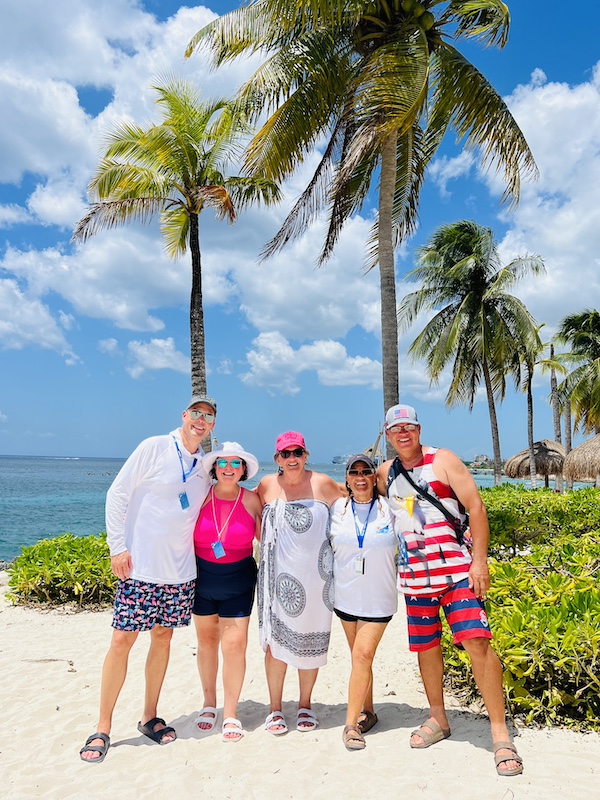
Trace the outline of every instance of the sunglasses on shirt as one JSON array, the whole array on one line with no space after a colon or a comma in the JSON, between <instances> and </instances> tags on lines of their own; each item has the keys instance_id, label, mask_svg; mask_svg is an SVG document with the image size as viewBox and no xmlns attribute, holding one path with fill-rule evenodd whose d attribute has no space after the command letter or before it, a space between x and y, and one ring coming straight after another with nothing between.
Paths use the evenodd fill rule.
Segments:
<instances>
[{"instance_id":1,"label":"sunglasses on shirt","mask_svg":"<svg viewBox=\"0 0 600 800\"><path fill-rule=\"evenodd\" d=\"M306 451L302 448L299 447L292 450L285 450L279 451L279 455L285 460L290 458L292 455L298 458L302 457Z\"/></svg>"},{"instance_id":2,"label":"sunglasses on shirt","mask_svg":"<svg viewBox=\"0 0 600 800\"><path fill-rule=\"evenodd\" d=\"M220 458L216 460L216 464L218 468L223 469L227 468L229 466L235 469L239 468L243 463L241 459L229 459Z\"/></svg>"}]
</instances>

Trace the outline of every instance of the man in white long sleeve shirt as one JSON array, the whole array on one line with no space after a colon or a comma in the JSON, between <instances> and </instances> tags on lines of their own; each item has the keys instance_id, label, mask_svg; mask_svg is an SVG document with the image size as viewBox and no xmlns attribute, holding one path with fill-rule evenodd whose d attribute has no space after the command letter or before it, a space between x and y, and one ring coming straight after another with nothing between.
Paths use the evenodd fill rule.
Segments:
<instances>
[{"instance_id":1,"label":"man in white long sleeve shirt","mask_svg":"<svg viewBox=\"0 0 600 800\"><path fill-rule=\"evenodd\" d=\"M196 569L193 542L193 531L200 508L208 492L211 481L201 465L202 450L201 443L215 426L216 402L206 395L195 395L182 415L182 426L168 435L151 437L143 441L126 461L107 493L106 510L106 528L112 569L118 580L112 625L114 630L102 673L100 715L96 733L91 735L79 753L82 760L95 763L103 761L109 746L113 712L126 676L129 653L140 631L150 631L150 646L146 663L146 686L144 710L137 729L159 744L171 743L176 737L176 731L157 716L157 706L168 663L173 628L190 624Z\"/></svg>"}]
</instances>

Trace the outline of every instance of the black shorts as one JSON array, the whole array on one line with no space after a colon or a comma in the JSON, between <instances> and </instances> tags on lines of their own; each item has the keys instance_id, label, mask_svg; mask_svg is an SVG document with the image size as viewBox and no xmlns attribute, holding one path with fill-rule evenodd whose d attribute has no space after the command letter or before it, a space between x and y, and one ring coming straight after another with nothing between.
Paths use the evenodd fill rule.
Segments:
<instances>
[{"instance_id":1,"label":"black shorts","mask_svg":"<svg viewBox=\"0 0 600 800\"><path fill-rule=\"evenodd\" d=\"M250 616L253 607L255 590L257 578L257 566L254 557L250 556L240 561L222 564L212 562L196 557L197 569L197 576L193 609L193 613L200 616L215 615L225 618L245 617Z\"/></svg>"},{"instance_id":2,"label":"black shorts","mask_svg":"<svg viewBox=\"0 0 600 800\"><path fill-rule=\"evenodd\" d=\"M366 622L388 624L392 619L393 615L382 617L367 617L363 615L357 616L352 615L334 608L335 614L342 620L348 622L356 622L361 621Z\"/></svg>"}]
</instances>

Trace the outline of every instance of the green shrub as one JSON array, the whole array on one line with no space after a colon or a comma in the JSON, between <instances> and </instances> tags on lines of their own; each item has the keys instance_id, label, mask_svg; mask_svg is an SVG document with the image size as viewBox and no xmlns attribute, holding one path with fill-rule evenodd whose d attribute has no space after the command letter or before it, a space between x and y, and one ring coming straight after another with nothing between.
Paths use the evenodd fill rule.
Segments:
<instances>
[{"instance_id":1,"label":"green shrub","mask_svg":"<svg viewBox=\"0 0 600 800\"><path fill-rule=\"evenodd\" d=\"M88 604L104 604L112 601L117 580L111 570L106 535L79 537L67 533L55 538L41 540L32 546L23 548L21 553L8 568L9 599L15 602L46 602L56 604L76 602L81 606Z\"/></svg>"},{"instance_id":2,"label":"green shrub","mask_svg":"<svg viewBox=\"0 0 600 800\"><path fill-rule=\"evenodd\" d=\"M600 532L593 531L576 538L570 535L559 537L550 544L532 546L530 552L507 561L491 560L492 587L488 595L487 607L494 638L494 645L503 665L505 690L509 713L524 719L526 724L554 725L558 724L580 729L600 729ZM453 689L470 701L478 696L465 653L451 646L449 634L444 631L448 680Z\"/></svg>"},{"instance_id":3,"label":"green shrub","mask_svg":"<svg viewBox=\"0 0 600 800\"><path fill-rule=\"evenodd\" d=\"M514 554L536 542L545 542L566 533L576 538L588 532L600 530L600 490L589 488L559 494L549 489L529 490L520 485L503 484L502 486L481 490L481 495L486 506L490 525L490 553L502 558L507 549Z\"/></svg>"}]
</instances>

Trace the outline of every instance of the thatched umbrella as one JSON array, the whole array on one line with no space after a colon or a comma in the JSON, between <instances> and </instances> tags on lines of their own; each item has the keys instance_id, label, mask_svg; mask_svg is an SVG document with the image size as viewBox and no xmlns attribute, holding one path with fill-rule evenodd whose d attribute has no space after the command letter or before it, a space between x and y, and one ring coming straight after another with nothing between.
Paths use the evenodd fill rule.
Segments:
<instances>
[{"instance_id":1,"label":"thatched umbrella","mask_svg":"<svg viewBox=\"0 0 600 800\"><path fill-rule=\"evenodd\" d=\"M544 439L533 444L536 474L544 477L546 487L548 487L548 479L550 475L560 474L563 470L566 451L564 446L554 441ZM526 449L507 460L504 466L504 472L508 478L530 478L530 451Z\"/></svg>"},{"instance_id":2,"label":"thatched umbrella","mask_svg":"<svg viewBox=\"0 0 600 800\"><path fill-rule=\"evenodd\" d=\"M588 440L571 451L565 459L563 470L565 477L570 480L586 480L595 481L596 486L600 485L600 434Z\"/></svg>"}]
</instances>

